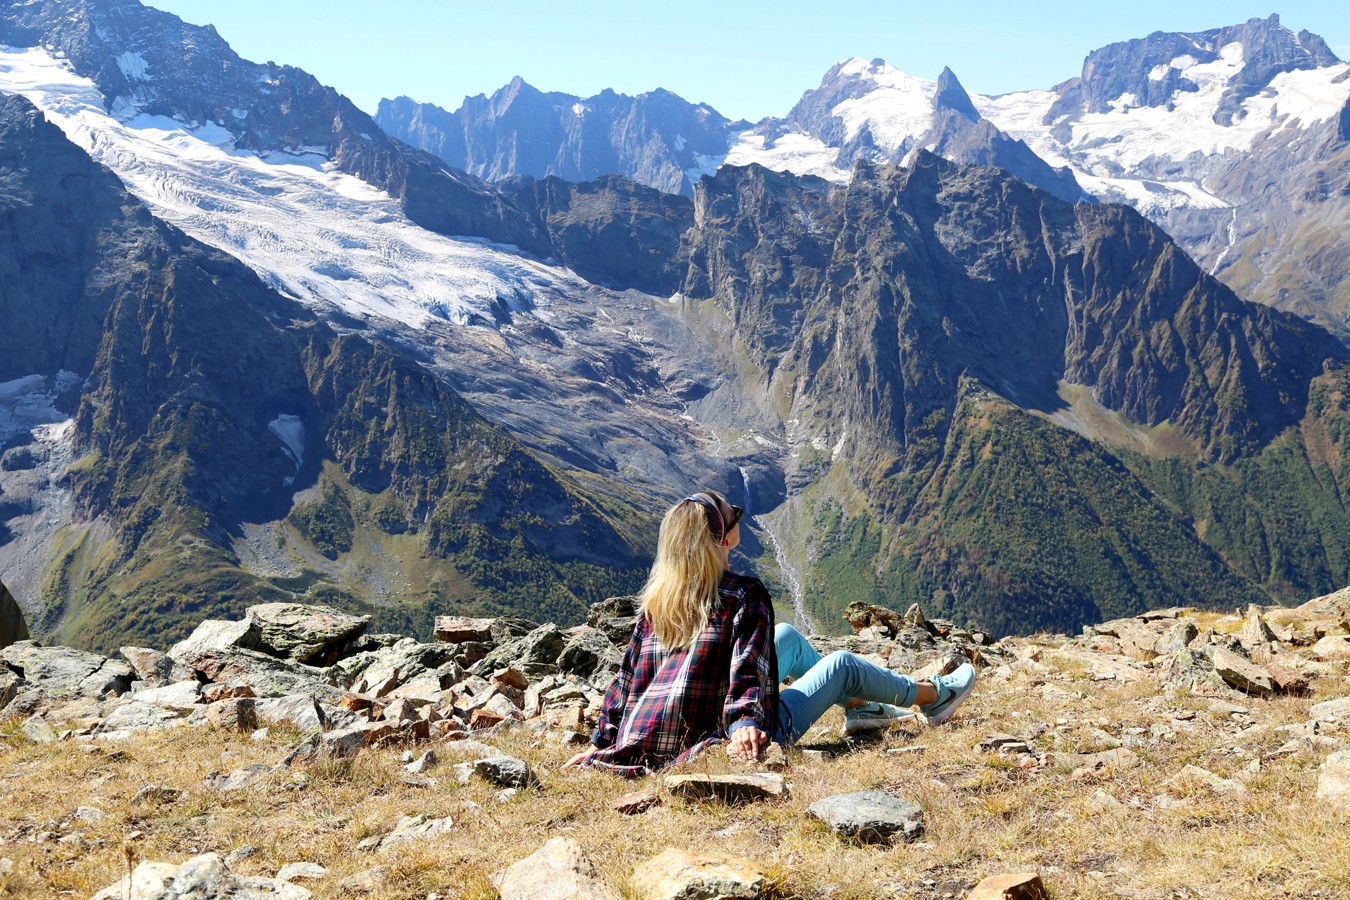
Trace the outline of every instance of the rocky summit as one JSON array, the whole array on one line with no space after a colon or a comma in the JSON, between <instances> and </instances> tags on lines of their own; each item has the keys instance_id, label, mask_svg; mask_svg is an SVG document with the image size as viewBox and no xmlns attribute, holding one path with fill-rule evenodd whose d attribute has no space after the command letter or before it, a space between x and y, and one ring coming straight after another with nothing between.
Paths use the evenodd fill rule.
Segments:
<instances>
[{"instance_id":1,"label":"rocky summit","mask_svg":"<svg viewBox=\"0 0 1350 900\"><path fill-rule=\"evenodd\" d=\"M433 643L367 631L367 621L324 608L282 604L254 606L242 621L203 621L189 638L168 649L123 647L119 660L24 640L0 651L0 890L23 896L171 897L456 896L542 897L561 884L574 896L825 897L847 887L873 896L938 897L1081 896L1339 896L1350 885L1343 822L1350 809L1350 593L1349 589L1290 608L1253 606L1227 615L1174 607L1088 627L1082 634L995 638L924 614L858 602L846 612L852 636L811 639L821 653L846 648L896 670L927 677L972 661L980 671L976 693L949 723L927 729L914 719L863 738L845 738L835 712L796 745L749 764L717 751L635 784L605 772L559 768L586 740L632 624L632 598L614 598L594 608L589 624L565 629L515 618L444 618ZM1258 820L1261 843L1286 847L1281 854L1218 852L1236 841L1250 843Z\"/></svg>"}]
</instances>

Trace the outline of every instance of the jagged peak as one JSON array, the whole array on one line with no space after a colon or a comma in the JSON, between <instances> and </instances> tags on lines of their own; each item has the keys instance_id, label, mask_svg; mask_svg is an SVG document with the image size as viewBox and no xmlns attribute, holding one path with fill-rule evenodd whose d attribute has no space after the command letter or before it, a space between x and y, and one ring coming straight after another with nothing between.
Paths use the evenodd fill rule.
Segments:
<instances>
[{"instance_id":1,"label":"jagged peak","mask_svg":"<svg viewBox=\"0 0 1350 900\"><path fill-rule=\"evenodd\" d=\"M933 105L935 110L949 109L958 113L972 121L980 121L980 116L967 92L949 67L945 67L937 80L937 91L934 97Z\"/></svg>"}]
</instances>

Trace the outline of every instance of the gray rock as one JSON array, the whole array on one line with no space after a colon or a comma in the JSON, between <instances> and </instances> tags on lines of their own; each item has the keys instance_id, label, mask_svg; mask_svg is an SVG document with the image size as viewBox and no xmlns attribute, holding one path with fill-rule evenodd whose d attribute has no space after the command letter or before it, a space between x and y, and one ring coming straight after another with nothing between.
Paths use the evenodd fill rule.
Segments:
<instances>
[{"instance_id":1,"label":"gray rock","mask_svg":"<svg viewBox=\"0 0 1350 900\"><path fill-rule=\"evenodd\" d=\"M0 666L0 710L4 710L23 688L27 686L25 681L16 674Z\"/></svg>"},{"instance_id":2,"label":"gray rock","mask_svg":"<svg viewBox=\"0 0 1350 900\"><path fill-rule=\"evenodd\" d=\"M181 726L185 723L184 718L176 711L145 703L133 699L123 701L109 711L96 731L98 737L106 739L122 739L131 736L140 731Z\"/></svg>"},{"instance_id":3,"label":"gray rock","mask_svg":"<svg viewBox=\"0 0 1350 900\"><path fill-rule=\"evenodd\" d=\"M754 773L741 775L714 775L698 774L665 776L662 783L672 795L693 800L715 799L732 805L765 800L779 800L788 797L788 790L782 775L767 773Z\"/></svg>"},{"instance_id":4,"label":"gray rock","mask_svg":"<svg viewBox=\"0 0 1350 900\"><path fill-rule=\"evenodd\" d=\"M77 697L100 699L109 694L119 695L128 692L134 673L126 663L66 647L44 647L33 641L21 641L0 650L0 663L4 664L50 699L65 699Z\"/></svg>"},{"instance_id":5,"label":"gray rock","mask_svg":"<svg viewBox=\"0 0 1350 900\"><path fill-rule=\"evenodd\" d=\"M425 815L402 817L390 833L382 837L365 840L359 846L363 849L372 849L383 851L409 841L424 840L450 831L453 826L452 818L433 819Z\"/></svg>"},{"instance_id":6,"label":"gray rock","mask_svg":"<svg viewBox=\"0 0 1350 900\"><path fill-rule=\"evenodd\" d=\"M179 666L166 654L154 649L131 647L121 647L118 652L130 665L137 679L153 687L163 686L173 682L185 680L188 673L183 667Z\"/></svg>"},{"instance_id":7,"label":"gray rock","mask_svg":"<svg viewBox=\"0 0 1350 900\"><path fill-rule=\"evenodd\" d=\"M251 623L246 621L203 620L194 630L190 636L174 645L166 653L172 660L184 662L190 657L209 651L224 650L239 648L256 650L259 646Z\"/></svg>"},{"instance_id":8,"label":"gray rock","mask_svg":"<svg viewBox=\"0 0 1350 900\"><path fill-rule=\"evenodd\" d=\"M770 880L760 866L747 859L721 854L698 853L674 848L670 848L635 869L631 881L631 887L635 896L650 900L747 900L762 897Z\"/></svg>"},{"instance_id":9,"label":"gray rock","mask_svg":"<svg viewBox=\"0 0 1350 900\"><path fill-rule=\"evenodd\" d=\"M142 863L129 875L95 895L94 900L170 900L175 897L184 900L309 900L311 893L303 888L276 879L250 878L233 875L219 854L210 853L192 858L177 866L168 863L150 862Z\"/></svg>"},{"instance_id":10,"label":"gray rock","mask_svg":"<svg viewBox=\"0 0 1350 900\"><path fill-rule=\"evenodd\" d=\"M1272 675L1265 669L1253 663L1236 653L1221 647L1215 647L1211 655L1214 665L1216 674L1233 687L1246 693L1258 696L1270 696L1277 692L1277 685Z\"/></svg>"},{"instance_id":11,"label":"gray rock","mask_svg":"<svg viewBox=\"0 0 1350 900\"><path fill-rule=\"evenodd\" d=\"M808 815L823 821L841 836L856 839L865 843L882 843L898 837L906 841L916 840L924 831L924 812L915 804L880 791L865 791L828 797L810 805L807 810Z\"/></svg>"},{"instance_id":12,"label":"gray rock","mask_svg":"<svg viewBox=\"0 0 1350 900\"><path fill-rule=\"evenodd\" d=\"M1344 697L1316 704L1308 710L1308 718L1315 721L1334 722L1350 724L1350 697Z\"/></svg>"},{"instance_id":13,"label":"gray rock","mask_svg":"<svg viewBox=\"0 0 1350 900\"><path fill-rule=\"evenodd\" d=\"M177 799L180 793L177 789L161 785L145 785L133 795L130 802L134 804L158 804L171 802Z\"/></svg>"},{"instance_id":14,"label":"gray rock","mask_svg":"<svg viewBox=\"0 0 1350 900\"><path fill-rule=\"evenodd\" d=\"M304 694L290 695L258 700L254 704L255 715L259 723L269 725L284 724L293 727L302 732L319 731L324 730L326 717L323 709L312 695Z\"/></svg>"},{"instance_id":15,"label":"gray rock","mask_svg":"<svg viewBox=\"0 0 1350 900\"><path fill-rule=\"evenodd\" d=\"M1210 655L1201 650L1188 647L1175 653L1170 660L1164 672L1164 680L1168 683L1191 689L1202 687L1226 687L1226 682L1216 673L1214 662Z\"/></svg>"},{"instance_id":16,"label":"gray rock","mask_svg":"<svg viewBox=\"0 0 1350 900\"><path fill-rule=\"evenodd\" d=\"M538 783L538 779L526 763L521 760L507 756L495 756L476 760L473 762L474 773L497 785L504 787L525 788Z\"/></svg>"},{"instance_id":17,"label":"gray rock","mask_svg":"<svg viewBox=\"0 0 1350 900\"><path fill-rule=\"evenodd\" d=\"M284 882L290 882L300 879L317 879L326 877L329 873L328 869L320 865L309 862L296 862L283 865L277 873L276 880Z\"/></svg>"},{"instance_id":18,"label":"gray rock","mask_svg":"<svg viewBox=\"0 0 1350 900\"><path fill-rule=\"evenodd\" d=\"M504 667L513 667L532 677L538 677L558 671L556 661L564 648L564 637L556 624L548 623L535 629L528 634L500 645L470 669L473 674L485 676Z\"/></svg>"},{"instance_id":19,"label":"gray rock","mask_svg":"<svg viewBox=\"0 0 1350 900\"><path fill-rule=\"evenodd\" d=\"M622 596L608 598L593 605L588 612L586 624L597 629L601 622L607 619L619 617L634 617L638 616L639 600L638 596Z\"/></svg>"},{"instance_id":20,"label":"gray rock","mask_svg":"<svg viewBox=\"0 0 1350 900\"><path fill-rule=\"evenodd\" d=\"M389 879L391 872L390 866L376 866L361 871L342 879L339 883L339 889L344 892L359 893L375 893L383 890Z\"/></svg>"},{"instance_id":21,"label":"gray rock","mask_svg":"<svg viewBox=\"0 0 1350 900\"><path fill-rule=\"evenodd\" d=\"M178 682L160 687L139 691L133 695L137 702L158 706L168 710L184 714L191 712L201 701L201 683L195 680Z\"/></svg>"},{"instance_id":22,"label":"gray rock","mask_svg":"<svg viewBox=\"0 0 1350 900\"><path fill-rule=\"evenodd\" d=\"M205 777L204 781L207 787L218 792L229 792L268 783L275 777L288 772L285 766L270 766L259 763L236 769L227 774L214 772Z\"/></svg>"},{"instance_id":23,"label":"gray rock","mask_svg":"<svg viewBox=\"0 0 1350 900\"><path fill-rule=\"evenodd\" d=\"M578 675L594 683L608 684L618 670L622 660L622 654L604 632L598 629L584 626L574 631L567 639L563 649L556 659L556 664L562 672Z\"/></svg>"},{"instance_id":24,"label":"gray rock","mask_svg":"<svg viewBox=\"0 0 1350 900\"><path fill-rule=\"evenodd\" d=\"M1174 656L1189 646L1199 633L1194 623L1188 620L1180 620L1169 626L1154 644L1154 649L1157 654L1167 656Z\"/></svg>"},{"instance_id":25,"label":"gray rock","mask_svg":"<svg viewBox=\"0 0 1350 900\"><path fill-rule=\"evenodd\" d=\"M48 722L41 715L35 715L26 720L22 728L22 733L36 743L51 743L58 740L58 735Z\"/></svg>"},{"instance_id":26,"label":"gray rock","mask_svg":"<svg viewBox=\"0 0 1350 900\"><path fill-rule=\"evenodd\" d=\"M619 900L620 894L602 880L595 866L585 855L576 841L566 838L552 838L540 850L493 876L492 882L502 900Z\"/></svg>"},{"instance_id":27,"label":"gray rock","mask_svg":"<svg viewBox=\"0 0 1350 900\"><path fill-rule=\"evenodd\" d=\"M309 694L337 704L346 692L329 683L329 673L324 670L245 648L234 647L185 652L175 657L194 672L210 681L250 686L258 698L272 698L298 694Z\"/></svg>"},{"instance_id":28,"label":"gray rock","mask_svg":"<svg viewBox=\"0 0 1350 900\"><path fill-rule=\"evenodd\" d=\"M1330 804L1346 812L1350 812L1350 750L1343 750L1332 754L1327 758L1320 770L1315 797L1319 800Z\"/></svg>"},{"instance_id":29,"label":"gray rock","mask_svg":"<svg viewBox=\"0 0 1350 900\"><path fill-rule=\"evenodd\" d=\"M331 649L364 633L369 623L369 616L352 616L331 608L290 603L271 603L248 607L247 618L255 631L258 649L306 663L317 662Z\"/></svg>"}]
</instances>

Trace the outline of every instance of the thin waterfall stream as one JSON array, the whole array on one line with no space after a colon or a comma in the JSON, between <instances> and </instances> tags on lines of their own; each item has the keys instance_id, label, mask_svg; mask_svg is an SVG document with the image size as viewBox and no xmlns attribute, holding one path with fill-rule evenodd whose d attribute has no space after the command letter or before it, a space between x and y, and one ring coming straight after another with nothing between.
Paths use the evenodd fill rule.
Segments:
<instances>
[{"instance_id":1,"label":"thin waterfall stream","mask_svg":"<svg viewBox=\"0 0 1350 900\"><path fill-rule=\"evenodd\" d=\"M804 607L804 589L802 580L797 570L788 558L774 527L765 515L755 515L751 507L751 476L745 467L740 467L743 483L744 515L754 521L773 549L782 579L787 583L793 612L793 623L803 634L812 635L817 633L816 624Z\"/></svg>"}]
</instances>

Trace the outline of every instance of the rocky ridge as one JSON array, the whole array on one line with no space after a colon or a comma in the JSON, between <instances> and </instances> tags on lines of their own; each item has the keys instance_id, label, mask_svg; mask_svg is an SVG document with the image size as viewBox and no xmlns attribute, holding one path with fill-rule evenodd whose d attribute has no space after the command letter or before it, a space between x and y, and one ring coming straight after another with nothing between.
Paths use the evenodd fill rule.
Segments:
<instances>
[{"instance_id":1,"label":"rocky ridge","mask_svg":"<svg viewBox=\"0 0 1350 900\"><path fill-rule=\"evenodd\" d=\"M269 730L292 736L273 760L207 774L203 790L218 796L312 790L333 763L404 747L402 781L410 786L487 783L501 805L527 791L540 804L565 777L493 748L519 734L536 736L534 747L584 744L633 622L633 598L613 598L593 608L589 624L569 629L512 618L438 620L436 643L366 632L368 620L323 608L271 603L251 608L243 621L203 621L191 637L166 651L123 647L120 660L25 641L0 651L0 755L38 746L72 746L109 760L148 736L185 728L251 735L254 746L273 746ZM1180 811L1202 794L1252 802L1285 760L1320 760L1314 803L1350 814L1350 697L1345 690L1350 660L1349 589L1293 608L1253 608L1227 618L1171 608L1087 628L1082 635L999 639L926 617L916 606L903 613L860 602L846 611L852 637L812 640L821 652L848 648L897 670L931 676L969 659L982 670L977 699L1028 690L1057 703L1059 719L990 732L977 711L970 734L980 759L1031 780L1060 776L1095 791L1087 803L1101 816L1128 807ZM203 897L310 896L296 881L367 891L388 877L390 853L461 834L451 817L405 816L361 841L359 859L292 862L270 876L234 874L249 854L224 849L178 863L144 862L100 897L160 898L193 888ZM610 815L653 815L673 802L767 809L807 802L793 789L812 767L880 749L886 756L922 756L925 747L820 744L819 728L796 748L727 774L688 774L697 764L655 779L645 801L621 797ZM853 846L915 845L938 824L930 796L906 784L818 797L807 812ZM738 885L728 897L770 897L763 861L671 849L634 872L639 897L671 897L709 879ZM105 813L89 804L48 830L0 818L0 882L14 875L16 862L55 846L101 847L83 836ZM492 879L503 898L532 896L527 872L545 863L606 897L612 891L579 844L549 844L528 864L504 868ZM1155 717L1152 728L1122 727L1073 712L1075 685L1091 691L1120 690ZM1213 753L1237 755L1226 776L1183 759L1169 764L1161 754L1194 732L1219 743ZM991 893L998 884L1044 891L1035 872L976 881L913 884L911 896L934 897L956 885L976 896L1038 896ZM1140 770L1147 756L1165 769L1163 795L1119 797L1113 787ZM134 802L169 808L189 785L155 784L142 788ZM1281 696L1305 712L1287 724L1274 724ZM1069 876L1048 866L1041 874L1052 887ZM449 768L440 764L442 755L466 760Z\"/></svg>"}]
</instances>

